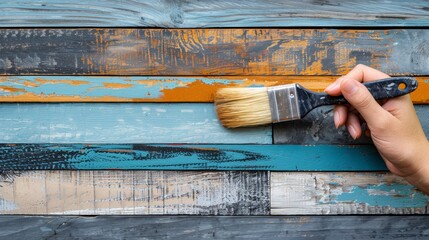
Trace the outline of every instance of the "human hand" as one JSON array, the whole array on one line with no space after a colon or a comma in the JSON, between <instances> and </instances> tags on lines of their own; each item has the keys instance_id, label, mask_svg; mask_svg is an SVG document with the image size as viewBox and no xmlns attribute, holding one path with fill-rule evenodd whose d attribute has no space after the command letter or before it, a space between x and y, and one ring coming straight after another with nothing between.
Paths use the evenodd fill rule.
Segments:
<instances>
[{"instance_id":1,"label":"human hand","mask_svg":"<svg viewBox=\"0 0 429 240\"><path fill-rule=\"evenodd\" d=\"M429 193L429 144L414 109L410 96L407 95L387 100L380 104L375 100L366 88L359 82L367 82L390 77L379 71L364 65L358 65L346 75L341 77L325 89L325 92L334 96L343 95L349 102L351 106L339 105L334 108L334 123L337 128L345 124L351 136L355 139L360 137L362 133L362 123L366 121L367 129L366 133L370 136L389 170L393 173L403 177L411 183L427 193Z\"/></svg>"}]
</instances>

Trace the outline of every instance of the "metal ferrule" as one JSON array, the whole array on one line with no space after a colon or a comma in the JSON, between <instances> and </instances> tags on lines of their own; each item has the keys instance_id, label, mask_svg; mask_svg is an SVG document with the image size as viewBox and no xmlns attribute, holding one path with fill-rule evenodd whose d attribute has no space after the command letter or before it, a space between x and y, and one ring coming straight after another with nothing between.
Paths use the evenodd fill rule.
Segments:
<instances>
[{"instance_id":1,"label":"metal ferrule","mask_svg":"<svg viewBox=\"0 0 429 240\"><path fill-rule=\"evenodd\" d=\"M268 94L271 112L272 120L273 123L299 119L301 119L298 104L298 100L296 88L296 84L287 84L289 85L276 86L268 88Z\"/></svg>"}]
</instances>

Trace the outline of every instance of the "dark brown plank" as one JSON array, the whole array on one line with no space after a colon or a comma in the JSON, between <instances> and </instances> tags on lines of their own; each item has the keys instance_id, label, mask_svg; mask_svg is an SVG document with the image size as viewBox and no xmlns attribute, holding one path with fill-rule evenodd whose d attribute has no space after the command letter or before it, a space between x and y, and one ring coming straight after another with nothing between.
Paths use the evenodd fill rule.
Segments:
<instances>
[{"instance_id":1,"label":"dark brown plank","mask_svg":"<svg viewBox=\"0 0 429 240\"><path fill-rule=\"evenodd\" d=\"M289 238L299 239L427 239L429 235L429 216L326 216L256 217L183 217L174 216L168 217L120 217L116 216L104 217L62 217L22 216L0 216L0 236L6 239L100 239L214 239L283 239Z\"/></svg>"},{"instance_id":2,"label":"dark brown plank","mask_svg":"<svg viewBox=\"0 0 429 240\"><path fill-rule=\"evenodd\" d=\"M357 64L362 63L394 75L403 74L429 75L429 53L429 41L429 30L423 29L357 30L321 29L1 29L0 33L3 37L0 41L0 74L9 74L48 75L52 74L69 75L83 74L94 75L256 75L340 75L346 73Z\"/></svg>"},{"instance_id":3,"label":"dark brown plank","mask_svg":"<svg viewBox=\"0 0 429 240\"><path fill-rule=\"evenodd\" d=\"M370 144L372 140L364 135L360 138L356 140L353 140L348 133L345 127L335 129L333 118L332 106L324 106L315 109L302 119L297 121L293 121L285 122L273 125L273 135L274 143L279 144L302 144L306 145L323 144L337 144L341 145L346 144ZM429 137L429 118L427 117L429 113L429 108L424 105L415 105L416 111L427 137Z\"/></svg>"}]
</instances>

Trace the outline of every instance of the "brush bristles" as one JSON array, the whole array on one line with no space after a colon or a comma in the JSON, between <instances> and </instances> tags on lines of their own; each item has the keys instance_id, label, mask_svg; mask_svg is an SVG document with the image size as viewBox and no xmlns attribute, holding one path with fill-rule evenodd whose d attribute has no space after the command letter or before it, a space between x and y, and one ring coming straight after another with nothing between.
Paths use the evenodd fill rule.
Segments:
<instances>
[{"instance_id":1,"label":"brush bristles","mask_svg":"<svg viewBox=\"0 0 429 240\"><path fill-rule=\"evenodd\" d=\"M271 113L267 88L225 88L218 90L215 96L215 104L218 117L223 126L230 128L261 125L267 124L272 122Z\"/></svg>"}]
</instances>

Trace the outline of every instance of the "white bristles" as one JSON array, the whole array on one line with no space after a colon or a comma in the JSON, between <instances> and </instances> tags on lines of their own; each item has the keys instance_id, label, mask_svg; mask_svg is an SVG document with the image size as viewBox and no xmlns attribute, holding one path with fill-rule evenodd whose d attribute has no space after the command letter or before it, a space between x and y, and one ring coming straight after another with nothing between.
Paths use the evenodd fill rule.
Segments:
<instances>
[{"instance_id":1,"label":"white bristles","mask_svg":"<svg viewBox=\"0 0 429 240\"><path fill-rule=\"evenodd\" d=\"M267 88L225 88L218 90L215 96L215 102L217 114L220 121L225 127L232 128L248 126L264 125L272 122L272 120L269 100Z\"/></svg>"}]
</instances>

